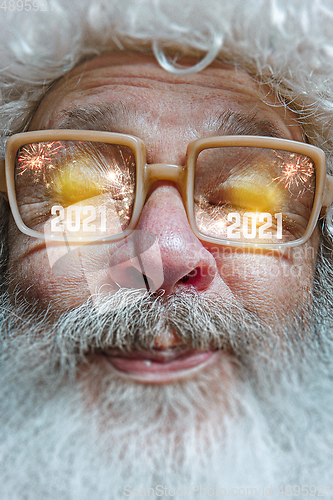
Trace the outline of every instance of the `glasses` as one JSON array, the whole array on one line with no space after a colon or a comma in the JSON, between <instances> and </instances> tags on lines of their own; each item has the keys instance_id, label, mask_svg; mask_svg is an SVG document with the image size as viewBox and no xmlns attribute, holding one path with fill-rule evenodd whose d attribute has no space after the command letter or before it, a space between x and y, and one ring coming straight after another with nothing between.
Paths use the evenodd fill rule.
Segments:
<instances>
[{"instance_id":1,"label":"glasses","mask_svg":"<svg viewBox=\"0 0 333 500\"><path fill-rule=\"evenodd\" d=\"M30 236L55 241L85 242L98 241L115 241L126 237L135 229L150 188L157 180L171 181L179 186L191 229L200 240L234 247L245 246L271 249L301 245L311 237L321 210L333 202L333 177L326 175L325 155L319 148L303 143L270 137L232 136L203 138L190 143L187 148L186 165L160 164L146 164L146 147L142 140L133 136L106 132L67 130L50 130L17 134L7 140L6 159L0 167L0 189L9 202L14 219L20 231Z\"/></svg>"}]
</instances>

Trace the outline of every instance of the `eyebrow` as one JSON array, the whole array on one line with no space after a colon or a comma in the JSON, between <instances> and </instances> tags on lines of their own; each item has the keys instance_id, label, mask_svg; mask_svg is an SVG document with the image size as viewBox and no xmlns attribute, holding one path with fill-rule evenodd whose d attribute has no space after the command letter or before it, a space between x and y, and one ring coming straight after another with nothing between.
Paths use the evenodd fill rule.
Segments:
<instances>
[{"instance_id":1,"label":"eyebrow","mask_svg":"<svg viewBox=\"0 0 333 500\"><path fill-rule=\"evenodd\" d=\"M281 131L272 123L268 120L259 119L255 113L251 116L228 110L224 110L219 116L216 121L217 135L244 135L265 136L279 138L284 137Z\"/></svg>"},{"instance_id":2,"label":"eyebrow","mask_svg":"<svg viewBox=\"0 0 333 500\"><path fill-rule=\"evenodd\" d=\"M106 103L107 104L97 105L93 107L78 107L67 110L62 110L60 113L59 123L57 123L57 128L62 129L92 130L99 131L120 132L120 126L121 122L127 121L130 115L136 114L135 108L131 108L130 110L122 104Z\"/></svg>"},{"instance_id":3,"label":"eyebrow","mask_svg":"<svg viewBox=\"0 0 333 500\"><path fill-rule=\"evenodd\" d=\"M90 130L116 132L122 132L127 133L123 127L133 120L137 112L136 108L126 106L121 103L107 103L89 107L77 107L67 110L61 110L59 121L56 128L63 129ZM280 130L272 123L268 120L264 120L257 117L257 114L247 115L229 110L224 110L212 124L213 131L213 135L221 136L232 135L243 135L264 136L280 138L284 136Z\"/></svg>"}]
</instances>

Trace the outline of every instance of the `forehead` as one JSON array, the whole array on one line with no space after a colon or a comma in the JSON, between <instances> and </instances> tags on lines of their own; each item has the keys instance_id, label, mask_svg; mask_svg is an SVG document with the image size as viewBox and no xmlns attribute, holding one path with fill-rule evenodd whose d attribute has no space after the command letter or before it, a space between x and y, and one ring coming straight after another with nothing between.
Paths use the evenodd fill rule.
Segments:
<instances>
[{"instance_id":1,"label":"forehead","mask_svg":"<svg viewBox=\"0 0 333 500\"><path fill-rule=\"evenodd\" d=\"M58 82L47 94L41 103L31 124L31 129L63 128L92 128L134 134L144 139L148 138L155 128L161 129L166 128L174 131L181 130L188 140L215 134L225 111L263 122L267 121L277 129L281 137L302 140L303 135L294 113L279 103L273 92L265 85L261 84L242 69L216 62L201 72L184 76L171 74L160 68L152 56L121 53L97 57L77 67ZM94 110L100 113L99 120L97 115Z\"/></svg>"}]
</instances>

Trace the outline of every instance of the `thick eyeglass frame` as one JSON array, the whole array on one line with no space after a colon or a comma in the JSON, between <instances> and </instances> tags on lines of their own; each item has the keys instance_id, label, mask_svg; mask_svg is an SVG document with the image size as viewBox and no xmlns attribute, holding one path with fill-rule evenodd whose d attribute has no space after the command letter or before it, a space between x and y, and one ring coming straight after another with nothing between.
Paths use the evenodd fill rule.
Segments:
<instances>
[{"instance_id":1,"label":"thick eyeglass frame","mask_svg":"<svg viewBox=\"0 0 333 500\"><path fill-rule=\"evenodd\" d=\"M180 190L190 226L194 234L202 241L234 247L246 247L272 249L298 246L306 242L311 236L315 228L322 208L328 207L333 201L333 176L326 175L326 167L325 154L321 149L305 143L277 138L254 136L232 136L210 137L196 140L188 144L185 166L164 163L146 164L146 147L142 140L134 136L123 134L107 132L76 130L57 130L29 131L17 134L9 138L6 145L6 152L5 161L0 162L0 190L9 202L13 217L19 230L29 236L56 241L64 241L64 237L60 235L45 234L28 228L22 221L17 204L15 189L15 162L18 149L24 145L31 143L50 141L85 141L127 146L134 152L136 163L136 183L134 203L130 223L122 233L97 238L93 236L76 237L71 235L66 235L66 241L95 241L118 241L130 235L136 227L150 188L156 181L169 181L178 185ZM200 152L205 149L220 147L254 147L288 151L298 153L310 157L314 163L316 172L316 186L312 212L304 235L299 239L282 243L265 243L239 242L221 238L211 237L201 233L196 225L194 213L194 180L196 160Z\"/></svg>"}]
</instances>

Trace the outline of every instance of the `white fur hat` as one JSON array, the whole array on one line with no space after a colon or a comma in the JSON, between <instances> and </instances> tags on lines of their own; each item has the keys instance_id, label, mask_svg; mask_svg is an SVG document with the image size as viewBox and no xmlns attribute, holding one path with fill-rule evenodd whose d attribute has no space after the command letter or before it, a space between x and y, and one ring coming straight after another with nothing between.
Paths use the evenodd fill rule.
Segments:
<instances>
[{"instance_id":1,"label":"white fur hat","mask_svg":"<svg viewBox=\"0 0 333 500\"><path fill-rule=\"evenodd\" d=\"M183 53L196 55L201 62L196 70L208 64L215 58L231 62L247 70L257 78L273 87L281 99L298 112L310 142L320 146L329 153L331 149L333 109L333 90L332 86L333 64L333 1L327 0L197 0L35 0L30 11L17 11L22 2L7 0L7 10L0 15L0 88L1 94L0 115L2 135L1 146L3 148L6 137L25 128L34 110L50 84L83 59L105 51L124 50L153 51L161 64L175 72L180 70L164 53Z\"/></svg>"}]
</instances>

